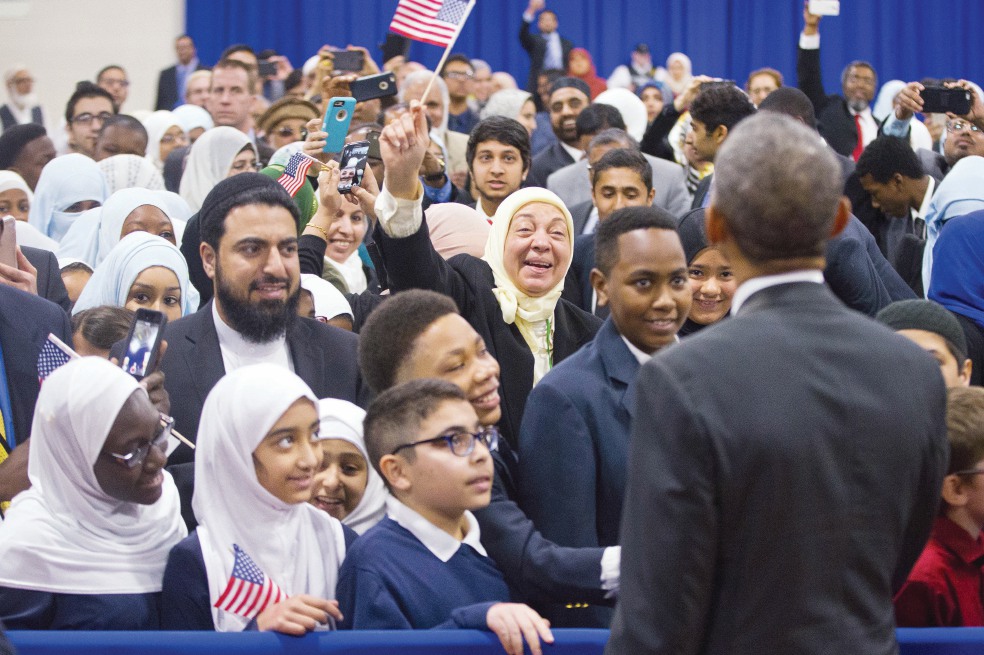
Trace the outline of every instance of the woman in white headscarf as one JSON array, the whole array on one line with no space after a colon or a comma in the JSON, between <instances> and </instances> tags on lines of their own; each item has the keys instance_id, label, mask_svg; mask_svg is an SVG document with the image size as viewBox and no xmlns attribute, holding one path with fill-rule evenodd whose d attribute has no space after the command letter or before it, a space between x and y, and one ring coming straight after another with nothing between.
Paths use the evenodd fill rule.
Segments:
<instances>
[{"instance_id":1,"label":"woman in white headscarf","mask_svg":"<svg viewBox=\"0 0 984 655\"><path fill-rule=\"evenodd\" d=\"M204 132L213 128L214 124L212 117L204 108L193 104L184 104L173 110L172 113L186 134L189 142L193 144Z\"/></svg>"},{"instance_id":2,"label":"woman in white headscarf","mask_svg":"<svg viewBox=\"0 0 984 655\"><path fill-rule=\"evenodd\" d=\"M907 84L901 80L891 80L882 84L872 109L872 115L879 125L889 117L894 112L898 95ZM909 123L910 131L909 139L911 147L915 150L922 148L932 150L933 139L924 123L914 117Z\"/></svg>"},{"instance_id":3,"label":"woman in white headscarf","mask_svg":"<svg viewBox=\"0 0 984 655\"><path fill-rule=\"evenodd\" d=\"M338 570L346 551L346 530L339 521L309 504L315 476L322 461L317 400L307 385L289 370L269 363L242 367L220 379L206 399L198 432L195 462L195 488L192 505L199 524L195 532L172 550L164 576L162 628L167 629L237 631L248 629L268 630L281 621L278 630L295 634L325 628L341 617L334 599ZM276 587L268 599L253 604L236 602L236 583L231 579L238 560L240 570L248 562Z\"/></svg>"},{"instance_id":4,"label":"woman in white headscarf","mask_svg":"<svg viewBox=\"0 0 984 655\"><path fill-rule=\"evenodd\" d=\"M536 127L536 107L529 92L513 89L503 89L492 94L483 108L480 115L482 120L491 116L503 116L514 119L521 123L531 136Z\"/></svg>"},{"instance_id":5,"label":"woman in white headscarf","mask_svg":"<svg viewBox=\"0 0 984 655\"><path fill-rule=\"evenodd\" d=\"M302 273L300 282L302 291L300 300L298 304L298 315L310 318L351 331L353 326L354 314L351 306L342 293L331 283L314 274L306 274Z\"/></svg>"},{"instance_id":6,"label":"woman in white headscarf","mask_svg":"<svg viewBox=\"0 0 984 655\"><path fill-rule=\"evenodd\" d=\"M28 246L56 252L59 246L58 242L44 235L27 222L34 195L21 176L12 171L5 170L0 172L0 216L13 215L17 221L16 226L17 244L24 246Z\"/></svg>"},{"instance_id":7,"label":"woman in white headscarf","mask_svg":"<svg viewBox=\"0 0 984 655\"><path fill-rule=\"evenodd\" d=\"M46 378L39 395L33 423L28 472L32 487L16 496L0 527L0 619L9 629L159 630L161 583L169 550L187 534L180 512L178 494L170 475L163 470L169 426L133 377L103 358L89 357L69 362Z\"/></svg>"},{"instance_id":8,"label":"woman in white headscarf","mask_svg":"<svg viewBox=\"0 0 984 655\"><path fill-rule=\"evenodd\" d=\"M204 133L191 148L185 169L181 179L179 193L195 211L201 208L204 199L218 182L239 172L255 172L255 164L258 158L255 147L245 133L228 126L219 126ZM244 160L243 165L236 169L240 159ZM250 156L252 161L246 161Z\"/></svg>"},{"instance_id":9,"label":"woman in white headscarf","mask_svg":"<svg viewBox=\"0 0 984 655\"><path fill-rule=\"evenodd\" d=\"M933 266L934 248L944 224L951 218L984 209L984 156L968 156L959 160L949 171L933 195L925 217L927 237L922 260L922 272L923 290L929 292Z\"/></svg>"},{"instance_id":10,"label":"woman in white headscarf","mask_svg":"<svg viewBox=\"0 0 984 655\"><path fill-rule=\"evenodd\" d=\"M641 141L645 133L648 122L648 116L645 104L636 94L626 89L609 89L601 93L592 101L596 104L606 104L618 109L626 126L626 132L637 141Z\"/></svg>"},{"instance_id":11,"label":"woman in white headscarf","mask_svg":"<svg viewBox=\"0 0 984 655\"><path fill-rule=\"evenodd\" d=\"M80 213L91 208L101 206L108 196L105 179L98 165L90 158L77 153L72 153L54 159L44 166L39 178L29 216L29 223L41 232L59 242Z\"/></svg>"},{"instance_id":12,"label":"woman in white headscarf","mask_svg":"<svg viewBox=\"0 0 984 655\"><path fill-rule=\"evenodd\" d=\"M119 190L129 188L141 188L151 190L163 190L165 187L163 178L161 174L148 159L131 154L119 154L104 159L97 164L105 177L107 186L107 193L111 195Z\"/></svg>"},{"instance_id":13,"label":"woman in white headscarf","mask_svg":"<svg viewBox=\"0 0 984 655\"><path fill-rule=\"evenodd\" d=\"M685 54L681 52L674 52L668 56L666 63L666 68L668 73L664 81L668 85L675 97L684 91L692 79L692 64L690 58Z\"/></svg>"},{"instance_id":14,"label":"woman in white headscarf","mask_svg":"<svg viewBox=\"0 0 984 655\"><path fill-rule=\"evenodd\" d=\"M350 402L336 399L324 399L319 401L320 421L320 433L324 452L323 471L316 476L316 486L311 501L313 505L339 520L360 535L380 521L385 514L385 502L388 494L380 477L370 463L363 435L363 422L366 412Z\"/></svg>"},{"instance_id":15,"label":"woman in white headscarf","mask_svg":"<svg viewBox=\"0 0 984 655\"><path fill-rule=\"evenodd\" d=\"M141 121L148 132L148 141L146 151L146 157L159 172L163 173L165 160L170 152L177 148L187 144L187 135L178 118L171 111L163 110L156 110Z\"/></svg>"},{"instance_id":16,"label":"woman in white headscarf","mask_svg":"<svg viewBox=\"0 0 984 655\"><path fill-rule=\"evenodd\" d=\"M72 311L73 315L94 307L109 305L134 310L144 308L163 312L172 322L197 310L199 303L198 293L190 283L187 265L183 256L176 246L157 236L144 232L135 232L124 237L95 269L78 298Z\"/></svg>"}]
</instances>

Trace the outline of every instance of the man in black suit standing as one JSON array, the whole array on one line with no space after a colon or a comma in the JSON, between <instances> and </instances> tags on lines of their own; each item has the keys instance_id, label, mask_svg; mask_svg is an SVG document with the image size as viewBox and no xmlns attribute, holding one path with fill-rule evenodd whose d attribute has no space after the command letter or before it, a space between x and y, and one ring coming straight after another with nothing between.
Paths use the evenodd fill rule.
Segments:
<instances>
[{"instance_id":1,"label":"man in black suit standing","mask_svg":"<svg viewBox=\"0 0 984 655\"><path fill-rule=\"evenodd\" d=\"M526 186L546 187L548 177L553 173L581 159L584 155L576 125L577 118L584 109L590 105L590 90L587 84L578 78L570 77L561 77L552 83L549 99L549 109L551 126L558 140L543 150L533 159Z\"/></svg>"},{"instance_id":2,"label":"man in black suit standing","mask_svg":"<svg viewBox=\"0 0 984 655\"><path fill-rule=\"evenodd\" d=\"M161 71L158 83L157 97L155 109L160 110L170 110L184 102L184 91L187 78L192 72L204 68L200 63L193 40L187 35L180 35L175 42L175 49L178 61L175 65Z\"/></svg>"},{"instance_id":3,"label":"man in black suit standing","mask_svg":"<svg viewBox=\"0 0 984 655\"><path fill-rule=\"evenodd\" d=\"M545 0L531 0L524 14L519 36L521 45L530 57L530 68L527 89L536 99L540 98L537 92L538 76L542 70L567 70L569 55L573 45L571 41L559 35L557 14L553 11L545 9ZM538 11L537 26L540 34L532 34L530 27Z\"/></svg>"},{"instance_id":4,"label":"man in black suit standing","mask_svg":"<svg viewBox=\"0 0 984 655\"><path fill-rule=\"evenodd\" d=\"M638 374L622 529L621 593L606 653L731 653L898 653L891 593L900 586L928 538L947 461L944 382L935 361L878 324L844 307L823 284L824 246L829 236L844 226L848 215L838 162L812 131L788 117L764 112L740 123L718 153L707 221L707 238L725 253L740 284L732 302L732 318L657 354Z\"/></svg>"}]
</instances>

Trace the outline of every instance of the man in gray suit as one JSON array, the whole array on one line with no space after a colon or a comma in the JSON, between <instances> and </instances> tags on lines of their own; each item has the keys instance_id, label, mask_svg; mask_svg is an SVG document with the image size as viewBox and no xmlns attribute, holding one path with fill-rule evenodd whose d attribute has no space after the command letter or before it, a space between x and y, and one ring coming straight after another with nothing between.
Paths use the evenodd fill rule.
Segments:
<instances>
[{"instance_id":1,"label":"man in gray suit","mask_svg":"<svg viewBox=\"0 0 984 655\"><path fill-rule=\"evenodd\" d=\"M606 152L617 148L639 150L638 143L622 129L611 128L598 133L590 141L586 149L587 157L555 172L548 177L547 188L557 194L574 213L577 206L592 202L592 193L590 167L596 164ZM686 188L683 168L677 164L648 155L644 155L652 170L654 197L651 205L664 209L679 218L689 210L692 199ZM584 222L579 225L575 217L575 226L577 234L583 233Z\"/></svg>"},{"instance_id":2,"label":"man in gray suit","mask_svg":"<svg viewBox=\"0 0 984 655\"><path fill-rule=\"evenodd\" d=\"M765 112L739 124L717 154L714 187L707 215L707 235L729 259L740 285L732 301L732 318L657 354L638 375L622 528L621 593L606 653L730 653L860 653L886 655L897 653L892 596L918 557L932 526L947 460L944 382L935 361L880 325L842 305L823 284L824 245L831 233L843 228L850 211L840 193L840 165L815 133L788 117Z\"/></svg>"}]
</instances>

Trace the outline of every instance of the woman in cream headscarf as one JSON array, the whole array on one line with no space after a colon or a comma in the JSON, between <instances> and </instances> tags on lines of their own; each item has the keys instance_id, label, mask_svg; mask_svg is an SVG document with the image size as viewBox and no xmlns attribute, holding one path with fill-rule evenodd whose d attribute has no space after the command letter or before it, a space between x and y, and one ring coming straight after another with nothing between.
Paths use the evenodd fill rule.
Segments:
<instances>
[{"instance_id":1,"label":"woman in cream headscarf","mask_svg":"<svg viewBox=\"0 0 984 655\"><path fill-rule=\"evenodd\" d=\"M308 386L286 368L268 363L239 368L220 379L205 400L197 441L193 509L199 524L195 532L172 550L164 575L162 629L240 631L253 627L300 634L329 625L341 617L334 599L338 570L346 551L346 532L340 522L308 503L322 458L317 400ZM276 586L267 603L226 604L236 590L224 595L237 561L241 567L251 564Z\"/></svg>"},{"instance_id":2,"label":"woman in cream headscarf","mask_svg":"<svg viewBox=\"0 0 984 655\"><path fill-rule=\"evenodd\" d=\"M666 79L662 80L669 86L675 97L684 91L692 79L692 64L690 58L682 52L674 52L668 56L666 63L666 68L668 73Z\"/></svg>"},{"instance_id":3,"label":"woman in cream headscarf","mask_svg":"<svg viewBox=\"0 0 984 655\"><path fill-rule=\"evenodd\" d=\"M411 111L385 128L379 141L386 168L385 187L376 202L376 213L383 229L383 237L378 241L393 292L408 288L427 288L453 297L464 316L484 339L486 346L501 365L503 418L499 425L504 436L514 444L526 399L534 385L555 365L592 338L601 324L598 319L560 298L573 255L574 228L569 210L555 193L536 187L522 189L510 195L498 206L482 259L463 254L445 261L434 249L422 217L418 172L427 143L426 124L415 103ZM418 201L402 199L411 197L416 189Z\"/></svg>"},{"instance_id":4,"label":"woman in cream headscarf","mask_svg":"<svg viewBox=\"0 0 984 655\"><path fill-rule=\"evenodd\" d=\"M88 357L68 362L45 379L39 395L33 423L28 473L32 487L16 496L0 528L0 619L11 629L159 630L161 583L169 550L188 533L181 519L177 490L169 473L163 470L169 428L137 380L103 358Z\"/></svg>"},{"instance_id":5,"label":"woman in cream headscarf","mask_svg":"<svg viewBox=\"0 0 984 655\"><path fill-rule=\"evenodd\" d=\"M245 133L228 126L219 126L205 132L194 144L191 148L185 170L181 178L179 193L195 211L201 208L202 203L207 195L218 182L239 172L256 172L255 164L258 158L255 147ZM252 160L237 169L239 156L252 154Z\"/></svg>"}]
</instances>

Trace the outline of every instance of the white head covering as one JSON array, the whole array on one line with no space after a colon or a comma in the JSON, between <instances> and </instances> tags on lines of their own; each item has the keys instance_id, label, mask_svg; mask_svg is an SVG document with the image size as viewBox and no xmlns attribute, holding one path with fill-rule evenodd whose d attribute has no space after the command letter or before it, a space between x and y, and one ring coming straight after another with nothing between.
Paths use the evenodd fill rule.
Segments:
<instances>
[{"instance_id":1,"label":"white head covering","mask_svg":"<svg viewBox=\"0 0 984 655\"><path fill-rule=\"evenodd\" d=\"M666 83L675 95L679 95L685 89L692 79L692 63L689 57L685 54L681 52L674 52L667 57L666 66L668 73L666 79ZM683 77L678 81L673 79L669 73L670 65L675 61L679 61L684 65L685 73Z\"/></svg>"},{"instance_id":2,"label":"white head covering","mask_svg":"<svg viewBox=\"0 0 984 655\"><path fill-rule=\"evenodd\" d=\"M385 501L388 494L382 480L370 462L363 435L363 423L366 412L350 402L336 399L324 399L319 401L320 427L320 436L324 439L339 439L350 443L356 447L366 461L368 472L367 483L364 494L359 503L341 522L360 535L380 521L385 514Z\"/></svg>"},{"instance_id":3,"label":"white head covering","mask_svg":"<svg viewBox=\"0 0 984 655\"><path fill-rule=\"evenodd\" d=\"M107 193L111 195L119 190L127 188L141 188L151 190L163 190L165 186L161 172L156 169L152 163L145 158L130 154L119 154L104 159L97 163L107 182Z\"/></svg>"},{"instance_id":4,"label":"white head covering","mask_svg":"<svg viewBox=\"0 0 984 655\"><path fill-rule=\"evenodd\" d=\"M489 221L475 209L463 204L450 202L432 204L427 211L427 222L430 238L435 249L445 260L458 254L466 253L479 258L483 256L490 229Z\"/></svg>"},{"instance_id":5,"label":"white head covering","mask_svg":"<svg viewBox=\"0 0 984 655\"><path fill-rule=\"evenodd\" d=\"M239 152L248 146L255 152L255 148L246 134L232 127L220 126L207 131L195 142L191 148L179 188L179 193L195 211L199 210L205 198L216 184L226 178L233 161Z\"/></svg>"},{"instance_id":6,"label":"white head covering","mask_svg":"<svg viewBox=\"0 0 984 655\"><path fill-rule=\"evenodd\" d=\"M601 93L593 100L593 104L605 104L618 109L626 125L626 132L638 142L642 140L648 123L647 112L644 102L634 93L624 88L607 89Z\"/></svg>"},{"instance_id":7,"label":"white head covering","mask_svg":"<svg viewBox=\"0 0 984 655\"><path fill-rule=\"evenodd\" d=\"M26 195L29 203L33 203L34 194L23 179L18 173L8 170L0 170L0 193L14 189L22 190Z\"/></svg>"},{"instance_id":8,"label":"white head covering","mask_svg":"<svg viewBox=\"0 0 984 655\"><path fill-rule=\"evenodd\" d=\"M532 95L528 92L515 89L503 89L492 94L481 111L480 116L482 120L491 116L503 116L514 119L518 118L523 106L528 100L532 99Z\"/></svg>"},{"instance_id":9,"label":"white head covering","mask_svg":"<svg viewBox=\"0 0 984 655\"><path fill-rule=\"evenodd\" d=\"M170 128L176 126L185 131L179 120L171 111L163 110L156 110L141 121L148 132L148 141L146 151L146 157L158 171L163 172L164 164L160 157L160 142Z\"/></svg>"},{"instance_id":10,"label":"white head covering","mask_svg":"<svg viewBox=\"0 0 984 655\"><path fill-rule=\"evenodd\" d=\"M75 213L68 214L64 210L80 201L96 201L103 204L108 195L106 181L98 165L90 158L78 153L74 153L54 158L43 168L36 187L28 221L41 232L58 241L64 236L73 221L79 216Z\"/></svg>"},{"instance_id":11,"label":"white head covering","mask_svg":"<svg viewBox=\"0 0 984 655\"><path fill-rule=\"evenodd\" d=\"M176 108L171 112L185 132L190 133L193 129L202 128L205 130L210 130L215 126L212 118L208 111L199 106L190 104L185 104Z\"/></svg>"},{"instance_id":12,"label":"white head covering","mask_svg":"<svg viewBox=\"0 0 984 655\"><path fill-rule=\"evenodd\" d=\"M951 218L984 209L984 156L966 156L958 161L949 171L935 192L926 213L925 219L927 231L927 239L923 257L922 277L925 290L929 291L933 261L933 249L944 225Z\"/></svg>"},{"instance_id":13,"label":"white head covering","mask_svg":"<svg viewBox=\"0 0 984 655\"><path fill-rule=\"evenodd\" d=\"M152 267L161 266L174 272L181 289L182 317L197 310L200 298L197 292L190 283L187 265L179 249L161 237L144 232L134 232L123 238L108 254L104 261L95 268L93 275L83 289L73 309L73 315L90 308L105 305L123 307L132 285L141 272Z\"/></svg>"},{"instance_id":14,"label":"white head covering","mask_svg":"<svg viewBox=\"0 0 984 655\"><path fill-rule=\"evenodd\" d=\"M884 83L881 88L872 109L872 115L879 124L894 110L894 99L898 94L907 84L901 80L891 80Z\"/></svg>"},{"instance_id":15,"label":"white head covering","mask_svg":"<svg viewBox=\"0 0 984 655\"><path fill-rule=\"evenodd\" d=\"M211 609L216 631L241 631L247 623L246 618L214 608L215 603L226 586L234 563L233 544L237 545L288 595L307 594L328 599L334 597L338 571L345 554L344 533L340 522L308 503L288 504L278 499L258 483L253 460L254 451L272 427L295 401L305 398L316 404L317 400L306 384L287 369L271 364L258 364L240 368L222 377L205 400L196 446L195 467L196 484L192 505L199 524L197 528L207 574Z\"/></svg>"},{"instance_id":16,"label":"white head covering","mask_svg":"<svg viewBox=\"0 0 984 655\"><path fill-rule=\"evenodd\" d=\"M522 292L509 277L503 264L506 239L513 216L524 206L531 203L542 202L557 207L565 218L573 256L574 227L571 214L561 199L551 191L538 187L528 187L519 190L508 196L500 205L494 216L483 258L492 269L495 285L492 291L500 307L504 321L508 324L515 323L534 356L534 385L546 374L550 367L549 354L552 350L552 335L548 332L545 340L537 337L533 324L552 319L556 305L559 301L564 287L564 278L570 265L568 261L556 286L539 297L531 297Z\"/></svg>"},{"instance_id":17,"label":"white head covering","mask_svg":"<svg viewBox=\"0 0 984 655\"><path fill-rule=\"evenodd\" d=\"M302 74L306 76L313 72L320 62L322 58L318 55L313 55L306 60L302 67Z\"/></svg>"},{"instance_id":18,"label":"white head covering","mask_svg":"<svg viewBox=\"0 0 984 655\"><path fill-rule=\"evenodd\" d=\"M301 287L312 294L316 315L331 319L344 314L354 319L353 310L343 294L331 283L314 274L301 274Z\"/></svg>"},{"instance_id":19,"label":"white head covering","mask_svg":"<svg viewBox=\"0 0 984 655\"><path fill-rule=\"evenodd\" d=\"M103 358L87 357L69 362L52 373L42 385L34 416L28 472L32 487L16 496L0 528L0 585L56 593L89 594L131 594L160 592L168 552L188 533L181 518L178 493L169 473L164 472L163 495L153 505L141 505L112 498L99 485L93 469L119 411L134 392L147 394L132 377Z\"/></svg>"}]
</instances>

